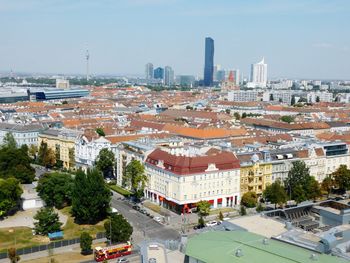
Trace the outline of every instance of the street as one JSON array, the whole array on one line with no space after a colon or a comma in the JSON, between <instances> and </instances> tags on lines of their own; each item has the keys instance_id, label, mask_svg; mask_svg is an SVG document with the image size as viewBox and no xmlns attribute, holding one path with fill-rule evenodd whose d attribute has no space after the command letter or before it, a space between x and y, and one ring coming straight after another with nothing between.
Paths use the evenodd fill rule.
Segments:
<instances>
[{"instance_id":1,"label":"street","mask_svg":"<svg viewBox=\"0 0 350 263\"><path fill-rule=\"evenodd\" d=\"M137 244L146 239L156 239L165 241L166 240L177 240L180 236L179 232L175 230L161 224L157 222L153 219L133 209L129 204L122 200L118 200L121 196L116 193L113 193L112 199L111 203L112 207L116 208L129 222L134 228L133 238L133 242Z\"/></svg>"}]
</instances>

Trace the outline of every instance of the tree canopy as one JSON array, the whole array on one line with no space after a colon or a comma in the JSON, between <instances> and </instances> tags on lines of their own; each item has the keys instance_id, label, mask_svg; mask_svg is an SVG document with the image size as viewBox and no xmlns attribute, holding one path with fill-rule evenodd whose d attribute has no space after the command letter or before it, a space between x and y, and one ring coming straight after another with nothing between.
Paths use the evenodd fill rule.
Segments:
<instances>
[{"instance_id":1,"label":"tree canopy","mask_svg":"<svg viewBox=\"0 0 350 263\"><path fill-rule=\"evenodd\" d=\"M3 139L3 143L2 147L11 148L15 149L16 147L17 149L17 144L15 139L12 133L8 132L7 132L4 137Z\"/></svg>"},{"instance_id":2,"label":"tree canopy","mask_svg":"<svg viewBox=\"0 0 350 263\"><path fill-rule=\"evenodd\" d=\"M35 227L35 232L38 234L42 235L46 235L49 233L60 231L62 224L59 220L59 218L58 214L54 211L52 207L44 207L46 208L41 208L33 218L37 221L34 223Z\"/></svg>"},{"instance_id":3,"label":"tree canopy","mask_svg":"<svg viewBox=\"0 0 350 263\"><path fill-rule=\"evenodd\" d=\"M294 117L287 115L283 116L279 119L284 122L290 123L294 121Z\"/></svg>"},{"instance_id":4,"label":"tree canopy","mask_svg":"<svg viewBox=\"0 0 350 263\"><path fill-rule=\"evenodd\" d=\"M104 182L103 178L100 172L96 169L88 170L86 174L81 170L77 171L76 175L74 179L74 183L72 195L72 213L78 223L88 223L92 224L97 222L103 219L107 216L110 209L109 203L111 198L110 195L110 190L106 186Z\"/></svg>"},{"instance_id":5,"label":"tree canopy","mask_svg":"<svg viewBox=\"0 0 350 263\"><path fill-rule=\"evenodd\" d=\"M97 128L95 129L97 130L95 130L98 135L101 136L105 136L105 132L104 132L103 128L99 127Z\"/></svg>"},{"instance_id":6,"label":"tree canopy","mask_svg":"<svg viewBox=\"0 0 350 263\"><path fill-rule=\"evenodd\" d=\"M132 191L133 191L137 198L139 198L143 196L143 192L148 179L145 173L145 169L143 164L139 161L137 160L133 160L126 166L125 175L125 185L130 186Z\"/></svg>"},{"instance_id":7,"label":"tree canopy","mask_svg":"<svg viewBox=\"0 0 350 263\"><path fill-rule=\"evenodd\" d=\"M345 191L350 189L350 171L347 167L346 165L340 165L338 169L330 175L332 179L333 177L335 189L336 187L340 193L345 193Z\"/></svg>"},{"instance_id":8,"label":"tree canopy","mask_svg":"<svg viewBox=\"0 0 350 263\"><path fill-rule=\"evenodd\" d=\"M117 242L124 242L129 241L133 231L133 228L125 218L120 214L113 213L109 219L109 220L104 223L107 239L111 240L112 243Z\"/></svg>"},{"instance_id":9,"label":"tree canopy","mask_svg":"<svg viewBox=\"0 0 350 263\"><path fill-rule=\"evenodd\" d=\"M0 177L0 217L6 215L9 211L13 209L19 204L21 195L22 193L23 192L17 179L10 177L12 178L5 179L1 179Z\"/></svg>"},{"instance_id":10,"label":"tree canopy","mask_svg":"<svg viewBox=\"0 0 350 263\"><path fill-rule=\"evenodd\" d=\"M48 148L48 146L46 142L41 142L38 152L38 156L37 160L40 165L47 167L51 167L55 165L56 161L56 154L52 149Z\"/></svg>"},{"instance_id":11,"label":"tree canopy","mask_svg":"<svg viewBox=\"0 0 350 263\"><path fill-rule=\"evenodd\" d=\"M91 253L92 238L90 234L87 232L82 232L80 238L80 243L81 253L83 254L87 254Z\"/></svg>"},{"instance_id":12,"label":"tree canopy","mask_svg":"<svg viewBox=\"0 0 350 263\"><path fill-rule=\"evenodd\" d=\"M209 201L202 200L197 203L197 207L198 211L201 216L205 216L209 215L211 205Z\"/></svg>"},{"instance_id":13,"label":"tree canopy","mask_svg":"<svg viewBox=\"0 0 350 263\"><path fill-rule=\"evenodd\" d=\"M245 206L246 207L251 208L256 207L258 198L256 193L252 191L244 193L241 199L241 205Z\"/></svg>"},{"instance_id":14,"label":"tree canopy","mask_svg":"<svg viewBox=\"0 0 350 263\"><path fill-rule=\"evenodd\" d=\"M314 177L310 176L309 169L303 161L293 161L293 166L289 172L287 177L284 183L292 199L299 203L303 201L311 199L315 199L322 194L318 183Z\"/></svg>"},{"instance_id":15,"label":"tree canopy","mask_svg":"<svg viewBox=\"0 0 350 263\"><path fill-rule=\"evenodd\" d=\"M110 150L106 148L103 148L99 153L99 154L96 159L95 163L97 168L102 172L105 177L114 175L115 157L114 153Z\"/></svg>"},{"instance_id":16,"label":"tree canopy","mask_svg":"<svg viewBox=\"0 0 350 263\"><path fill-rule=\"evenodd\" d=\"M70 205L72 197L72 193L74 184L74 181L71 175L69 174L55 172L53 173L49 173L45 174L39 179L37 189L39 196L45 201L46 205L55 207L59 209L67 205Z\"/></svg>"},{"instance_id":17,"label":"tree canopy","mask_svg":"<svg viewBox=\"0 0 350 263\"><path fill-rule=\"evenodd\" d=\"M266 188L263 193L263 197L267 200L276 205L274 206L276 207L278 203L278 205L283 205L287 200L287 194L283 186L279 180L276 180L275 182L268 186Z\"/></svg>"},{"instance_id":18,"label":"tree canopy","mask_svg":"<svg viewBox=\"0 0 350 263\"><path fill-rule=\"evenodd\" d=\"M34 180L35 176L35 170L31 167L30 162L31 164L31 159L28 154L28 147L15 148L11 143L6 146L0 148L0 178L6 178L13 177L17 179L22 183L30 183ZM11 147L8 145L12 145Z\"/></svg>"}]
</instances>

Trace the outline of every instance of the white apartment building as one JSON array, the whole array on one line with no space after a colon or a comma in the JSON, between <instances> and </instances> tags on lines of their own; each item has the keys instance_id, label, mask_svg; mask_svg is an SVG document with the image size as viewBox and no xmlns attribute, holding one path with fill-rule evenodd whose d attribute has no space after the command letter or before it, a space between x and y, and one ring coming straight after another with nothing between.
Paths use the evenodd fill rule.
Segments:
<instances>
[{"instance_id":1,"label":"white apartment building","mask_svg":"<svg viewBox=\"0 0 350 263\"><path fill-rule=\"evenodd\" d=\"M117 150L117 145L112 143L112 142L104 137L100 137L96 139L89 140L88 138L83 135L82 134L77 140L75 144L75 157L76 167L80 167L81 168L86 169L93 166L97 157L102 149L106 148L110 150L115 154L116 154Z\"/></svg>"},{"instance_id":2,"label":"white apartment building","mask_svg":"<svg viewBox=\"0 0 350 263\"><path fill-rule=\"evenodd\" d=\"M241 102L248 102L257 101L258 99L258 95L259 95L258 91L254 91L248 90L245 91L241 90L236 90L228 92L228 101Z\"/></svg>"},{"instance_id":3,"label":"white apartment building","mask_svg":"<svg viewBox=\"0 0 350 263\"><path fill-rule=\"evenodd\" d=\"M281 102L286 104L290 104L291 103L292 93L289 91L282 91L270 90L272 91L267 91L263 93L263 101L267 102L272 100L270 99L272 98L273 100L271 101L277 102Z\"/></svg>"},{"instance_id":4,"label":"white apartment building","mask_svg":"<svg viewBox=\"0 0 350 263\"><path fill-rule=\"evenodd\" d=\"M318 101L319 100L321 102L332 102L333 100L333 94L328 92L311 92L307 93L307 101L310 103L314 103Z\"/></svg>"},{"instance_id":5,"label":"white apartment building","mask_svg":"<svg viewBox=\"0 0 350 263\"><path fill-rule=\"evenodd\" d=\"M145 189L145 197L171 210L181 213L186 212L190 209L194 208L199 201L206 200L211 203L212 208L236 206L240 201L240 166L239 161L235 155L231 152L219 152L213 155L206 155L190 157L186 156L174 155L160 149L156 149L147 156L145 164L146 172L148 179L148 183Z\"/></svg>"},{"instance_id":6,"label":"white apartment building","mask_svg":"<svg viewBox=\"0 0 350 263\"><path fill-rule=\"evenodd\" d=\"M4 138L7 133L11 133L16 141L17 145L19 147L26 144L26 145L30 146L31 145L37 145L38 143L38 136L40 132L44 130L43 126L40 124L32 124L24 125L20 124L0 123L0 144L2 144Z\"/></svg>"}]
</instances>

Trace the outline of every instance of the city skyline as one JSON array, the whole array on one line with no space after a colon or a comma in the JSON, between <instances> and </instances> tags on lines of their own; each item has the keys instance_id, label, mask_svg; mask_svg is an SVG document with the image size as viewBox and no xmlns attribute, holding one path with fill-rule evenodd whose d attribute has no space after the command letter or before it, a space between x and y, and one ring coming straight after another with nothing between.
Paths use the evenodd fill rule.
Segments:
<instances>
[{"instance_id":1,"label":"city skyline","mask_svg":"<svg viewBox=\"0 0 350 263\"><path fill-rule=\"evenodd\" d=\"M274 0L262 1L223 1L222 5L206 1L188 3L181 0L123 1L101 1L97 3L93 1L73 2L62 0L45 3L36 0L18 1L0 0L0 22L9 26L0 28L0 32L4 37L0 47L0 71L30 72L64 74L85 74L86 70L85 52L88 45L90 54L89 67L90 75L120 75L127 74L144 75L144 65L150 61L158 65L171 65L176 74L202 76L204 68L203 61L204 47L202 43L205 36L210 36L215 40L216 48L214 64L220 64L225 68L239 68L244 76L248 76L251 64L263 57L267 58L269 66L269 78L307 78L330 79L349 79L350 40L346 31L350 22L347 14L350 10L350 3L344 0L328 1L278 1ZM160 37L159 31L168 32ZM127 14L133 13L132 20Z\"/></svg>"}]
</instances>

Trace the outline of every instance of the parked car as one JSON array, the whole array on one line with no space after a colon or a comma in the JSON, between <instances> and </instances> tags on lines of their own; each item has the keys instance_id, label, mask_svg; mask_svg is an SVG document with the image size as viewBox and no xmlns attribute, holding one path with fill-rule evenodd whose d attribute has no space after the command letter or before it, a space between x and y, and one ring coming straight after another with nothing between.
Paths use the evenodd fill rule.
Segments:
<instances>
[{"instance_id":1,"label":"parked car","mask_svg":"<svg viewBox=\"0 0 350 263\"><path fill-rule=\"evenodd\" d=\"M195 230L201 229L205 227L205 225L201 225L199 224L195 226L192 228Z\"/></svg>"},{"instance_id":2,"label":"parked car","mask_svg":"<svg viewBox=\"0 0 350 263\"><path fill-rule=\"evenodd\" d=\"M160 223L162 222L162 218L157 216L153 218L154 220Z\"/></svg>"},{"instance_id":3,"label":"parked car","mask_svg":"<svg viewBox=\"0 0 350 263\"><path fill-rule=\"evenodd\" d=\"M132 208L138 211L141 209L139 206L135 205L133 205Z\"/></svg>"},{"instance_id":4,"label":"parked car","mask_svg":"<svg viewBox=\"0 0 350 263\"><path fill-rule=\"evenodd\" d=\"M118 263L129 263L129 260L125 258L119 258L117 262Z\"/></svg>"},{"instance_id":5,"label":"parked car","mask_svg":"<svg viewBox=\"0 0 350 263\"><path fill-rule=\"evenodd\" d=\"M147 261L150 263L157 263L157 262L156 258L151 258Z\"/></svg>"},{"instance_id":6,"label":"parked car","mask_svg":"<svg viewBox=\"0 0 350 263\"><path fill-rule=\"evenodd\" d=\"M205 226L210 227L215 226L221 224L219 222L215 221L211 221L205 224L207 225Z\"/></svg>"}]
</instances>

